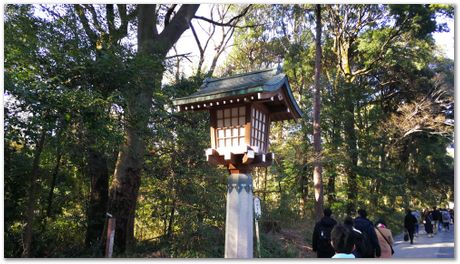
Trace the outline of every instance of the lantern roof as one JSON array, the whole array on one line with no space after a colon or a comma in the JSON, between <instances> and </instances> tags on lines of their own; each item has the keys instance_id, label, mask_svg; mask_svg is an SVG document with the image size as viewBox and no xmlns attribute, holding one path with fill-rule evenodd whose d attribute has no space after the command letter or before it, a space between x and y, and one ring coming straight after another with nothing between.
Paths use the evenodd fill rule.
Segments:
<instances>
[{"instance_id":1,"label":"lantern roof","mask_svg":"<svg viewBox=\"0 0 460 264\"><path fill-rule=\"evenodd\" d=\"M282 71L280 67L273 69L269 69L240 74L222 78L206 78L198 91L186 97L179 98L173 101L174 105L178 107L179 111L198 110L207 110L211 108L238 102L255 102L262 103L267 107L270 112L271 120L276 121L299 118L302 113L293 96L289 85L288 78Z\"/></svg>"}]
</instances>

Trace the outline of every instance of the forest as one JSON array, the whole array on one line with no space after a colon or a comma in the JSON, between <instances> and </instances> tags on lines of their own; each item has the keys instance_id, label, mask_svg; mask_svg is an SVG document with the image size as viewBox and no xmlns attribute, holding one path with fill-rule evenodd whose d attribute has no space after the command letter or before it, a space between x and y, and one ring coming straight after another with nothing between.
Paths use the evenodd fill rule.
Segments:
<instances>
[{"instance_id":1,"label":"forest","mask_svg":"<svg viewBox=\"0 0 460 264\"><path fill-rule=\"evenodd\" d=\"M227 168L207 164L205 153L210 144L208 112L177 112L172 100L195 93L207 77L216 78L281 66L288 77L293 94L303 113L298 120L273 123L270 128L270 151L276 154L273 166L253 170L254 194L261 199L261 258L312 257L310 242L319 202L333 211L333 217L340 220L358 208L366 208L372 221L383 216L394 233L402 231L404 208L421 209L434 206L446 207L454 198L454 158L446 149L454 145L454 61L444 54L435 43L434 33L452 30L443 21L454 20L454 6L439 4L392 5L234 4L166 4L146 5L124 4L9 4L4 6L4 115L4 257L9 258L32 257L104 257L108 216L116 217L114 257L145 258L220 258L224 256ZM314 98L320 98L320 149L314 147ZM315 166L320 166L320 182L314 180ZM320 77L315 84L315 70ZM194 52L183 49L191 46Z\"/></svg>"}]
</instances>

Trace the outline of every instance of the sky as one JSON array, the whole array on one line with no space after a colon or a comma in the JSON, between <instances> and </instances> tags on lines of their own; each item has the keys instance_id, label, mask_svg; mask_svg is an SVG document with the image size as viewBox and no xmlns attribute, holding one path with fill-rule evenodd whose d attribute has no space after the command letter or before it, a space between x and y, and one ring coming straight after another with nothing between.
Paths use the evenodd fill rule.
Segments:
<instances>
[{"instance_id":1,"label":"sky","mask_svg":"<svg viewBox=\"0 0 460 264\"><path fill-rule=\"evenodd\" d=\"M455 44L454 31L454 23L453 19L449 19L449 20L441 18L437 21L443 23L447 22L447 24L450 30L449 32L439 32L432 34L435 39L436 43L441 49L447 57L453 60L454 58L454 48Z\"/></svg>"}]
</instances>

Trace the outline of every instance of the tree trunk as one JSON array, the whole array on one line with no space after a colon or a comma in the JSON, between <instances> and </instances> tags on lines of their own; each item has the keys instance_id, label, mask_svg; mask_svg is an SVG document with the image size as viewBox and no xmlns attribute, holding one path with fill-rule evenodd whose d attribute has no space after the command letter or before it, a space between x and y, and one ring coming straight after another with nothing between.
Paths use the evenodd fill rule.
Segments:
<instances>
[{"instance_id":1,"label":"tree trunk","mask_svg":"<svg viewBox=\"0 0 460 264\"><path fill-rule=\"evenodd\" d=\"M94 149L94 147L90 147L88 150L88 170L91 182L90 191L90 197L87 216L87 230L86 234L85 245L87 248L91 248L100 253L96 255L102 255L104 247L101 242L104 238L102 236L105 224L108 200L108 189L109 175L107 163L107 160L104 154Z\"/></svg>"},{"instance_id":2,"label":"tree trunk","mask_svg":"<svg viewBox=\"0 0 460 264\"><path fill-rule=\"evenodd\" d=\"M62 155L62 146L61 142L62 138L62 134L66 128L66 124L61 124L62 126L59 130L56 137L56 141L57 145L56 150L56 162L55 166L53 170L49 193L47 203L47 207L46 216L51 218L52 214L52 206L54 195L54 191L56 184L59 171L61 163ZM46 228L46 220L45 218L44 228Z\"/></svg>"},{"instance_id":3,"label":"tree trunk","mask_svg":"<svg viewBox=\"0 0 460 264\"><path fill-rule=\"evenodd\" d=\"M38 142L36 146L32 168L30 176L30 183L28 197L26 215L24 231L23 240L23 248L22 257L31 257L33 228L34 217L35 219L34 213L36 206L36 197L38 186L37 181L39 174L39 168L40 158L43 148L46 136L46 130L43 129Z\"/></svg>"},{"instance_id":4,"label":"tree trunk","mask_svg":"<svg viewBox=\"0 0 460 264\"><path fill-rule=\"evenodd\" d=\"M354 112L354 105L352 93L351 86L348 82L347 88L349 89L345 93L345 100L346 108L344 120L344 126L345 142L347 147L347 151L349 158L345 163L345 172L347 176L348 181L347 192L347 197L348 201L347 206L347 213L351 213L352 210L357 209L355 208L357 189L357 179L356 170L358 158L357 147L357 138L356 133L354 127L355 123Z\"/></svg>"},{"instance_id":5,"label":"tree trunk","mask_svg":"<svg viewBox=\"0 0 460 264\"><path fill-rule=\"evenodd\" d=\"M267 190L267 169L265 169L264 172L264 186L263 201L266 202L267 202L266 198Z\"/></svg>"},{"instance_id":6,"label":"tree trunk","mask_svg":"<svg viewBox=\"0 0 460 264\"><path fill-rule=\"evenodd\" d=\"M62 155L61 146L59 142L58 142L56 161L56 162L55 166L53 170L50 188L47 205L47 217L51 217L52 213L51 214L52 209L52 205L54 194L54 190L56 185L57 177L58 175L61 162Z\"/></svg>"},{"instance_id":7,"label":"tree trunk","mask_svg":"<svg viewBox=\"0 0 460 264\"><path fill-rule=\"evenodd\" d=\"M302 174L300 176L300 190L301 194L300 203L300 214L301 218L304 218L306 215L306 208L308 197L308 187L309 181L308 183L309 176L308 178L308 173L307 169L303 169L302 172Z\"/></svg>"},{"instance_id":8,"label":"tree trunk","mask_svg":"<svg viewBox=\"0 0 460 264\"><path fill-rule=\"evenodd\" d=\"M316 47L315 70L315 87L314 98L313 121L313 141L315 156L313 176L315 199L315 213L317 222L322 218L323 210L323 188L322 177L321 144L320 112L320 108L321 104L320 99L320 85L321 63L322 50L321 49L321 36L322 32L321 25L321 7L318 3L315 8L316 22L316 36L315 43Z\"/></svg>"},{"instance_id":9,"label":"tree trunk","mask_svg":"<svg viewBox=\"0 0 460 264\"><path fill-rule=\"evenodd\" d=\"M157 20L155 9L155 5L138 5L138 30L137 34L138 50L138 57L144 59L150 59L151 68L138 69L139 85L125 92L126 100L126 117L125 140L118 157L110 193L110 211L116 219L115 248L121 253L125 251L128 242L134 240L134 230L135 210L141 179L141 172L144 158L145 144L144 138L148 133L149 114L152 106L152 98L154 90L160 88L163 71L162 63L169 51L188 27L199 5L182 5L178 12L159 35L156 28Z\"/></svg>"},{"instance_id":10,"label":"tree trunk","mask_svg":"<svg viewBox=\"0 0 460 264\"><path fill-rule=\"evenodd\" d=\"M119 155L111 188L110 195L110 207L109 212L116 218L115 239L115 247L120 253L125 251L127 242L133 240L134 228L134 218L135 210L140 183L140 177L143 161L143 157L145 145L139 130L139 132L128 124L125 142ZM145 99L139 98L138 106L150 109L151 96L144 95L149 99L147 103ZM129 116L134 119L133 114L137 112L131 110ZM145 121L141 124L147 125ZM144 113L139 113L142 115L147 115Z\"/></svg>"},{"instance_id":11,"label":"tree trunk","mask_svg":"<svg viewBox=\"0 0 460 264\"><path fill-rule=\"evenodd\" d=\"M170 214L168 226L167 233L167 237L171 239L173 231L174 217L176 206L176 200L174 197L174 200L172 202Z\"/></svg>"},{"instance_id":12,"label":"tree trunk","mask_svg":"<svg viewBox=\"0 0 460 264\"><path fill-rule=\"evenodd\" d=\"M328 179L327 188L327 200L328 204L331 204L335 202L336 201L335 188L335 182L337 174L336 171L335 171L332 169L331 173Z\"/></svg>"}]
</instances>

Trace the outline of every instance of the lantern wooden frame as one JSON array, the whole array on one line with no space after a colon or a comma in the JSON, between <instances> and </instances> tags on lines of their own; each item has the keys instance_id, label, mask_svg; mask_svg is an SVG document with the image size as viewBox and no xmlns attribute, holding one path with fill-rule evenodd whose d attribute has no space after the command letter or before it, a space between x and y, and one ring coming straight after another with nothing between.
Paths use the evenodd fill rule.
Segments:
<instances>
[{"instance_id":1,"label":"lantern wooden frame","mask_svg":"<svg viewBox=\"0 0 460 264\"><path fill-rule=\"evenodd\" d=\"M227 166L229 169L244 168L249 170L253 167L270 166L274 158L274 154L268 152L269 144L270 122L297 118L301 116L301 112L292 95L286 75L282 73L280 68L242 74L218 79L206 79L198 92L187 97L176 99L174 103L180 111L199 111L206 110L210 112L211 127L210 128L211 147L205 151L208 162Z\"/></svg>"}]
</instances>

